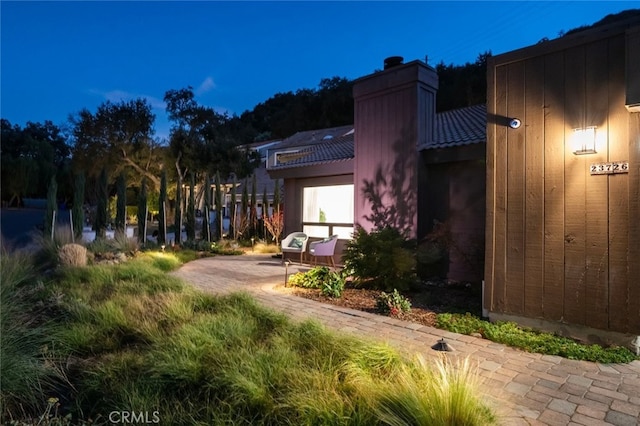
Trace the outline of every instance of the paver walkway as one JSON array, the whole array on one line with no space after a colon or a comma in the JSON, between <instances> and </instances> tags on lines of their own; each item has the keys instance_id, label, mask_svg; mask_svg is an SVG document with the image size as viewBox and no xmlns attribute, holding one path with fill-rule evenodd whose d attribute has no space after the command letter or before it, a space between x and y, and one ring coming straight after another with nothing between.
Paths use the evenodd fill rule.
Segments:
<instances>
[{"instance_id":1,"label":"paver walkway","mask_svg":"<svg viewBox=\"0 0 640 426\"><path fill-rule=\"evenodd\" d=\"M264 305L282 312L295 319L313 318L334 329L384 341L402 350L432 356L442 353L430 349L443 336L455 350L446 356L469 356L478 363L480 373L483 379L482 391L486 399L496 410L502 425L614 425L635 426L640 423L640 360L627 364L605 364L568 360L560 357L526 353L480 338L462 335L392 318L318 302L277 291L273 287L284 282L286 268L268 255L245 255L241 256L220 256L192 261L173 274L207 292L222 293L245 291L251 294ZM302 268L292 264L288 269L289 275Z\"/></svg>"}]
</instances>

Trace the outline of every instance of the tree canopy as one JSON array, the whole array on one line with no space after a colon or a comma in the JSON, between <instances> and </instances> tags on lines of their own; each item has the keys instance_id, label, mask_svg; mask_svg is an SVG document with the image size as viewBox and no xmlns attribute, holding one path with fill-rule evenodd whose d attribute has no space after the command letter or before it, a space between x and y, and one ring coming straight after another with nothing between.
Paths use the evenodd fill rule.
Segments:
<instances>
[{"instance_id":1,"label":"tree canopy","mask_svg":"<svg viewBox=\"0 0 640 426\"><path fill-rule=\"evenodd\" d=\"M42 123L27 122L23 129L18 125L12 125L7 119L1 119L0 150L2 181L2 198L10 204L16 203L20 204L23 197L45 196L51 177L55 175L62 180L66 180L69 170L69 158L70 150L60 129L49 120ZM60 192L63 197L70 196L70 192Z\"/></svg>"},{"instance_id":2,"label":"tree canopy","mask_svg":"<svg viewBox=\"0 0 640 426\"><path fill-rule=\"evenodd\" d=\"M144 176L157 188L159 188L159 178L164 154L159 142L153 139L155 117L148 102L144 99L136 99L114 103L107 101L99 105L95 113L83 108L76 116L71 117L72 131L74 141L73 154L73 164L76 171L82 171L89 177L95 177L103 167L109 168L113 177L117 175L126 168L132 183L139 185Z\"/></svg>"}]
</instances>

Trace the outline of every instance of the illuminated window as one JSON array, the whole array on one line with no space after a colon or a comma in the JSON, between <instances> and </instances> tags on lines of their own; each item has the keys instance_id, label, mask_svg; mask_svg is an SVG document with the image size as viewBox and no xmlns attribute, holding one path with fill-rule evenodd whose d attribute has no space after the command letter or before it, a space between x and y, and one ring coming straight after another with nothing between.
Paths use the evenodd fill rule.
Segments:
<instances>
[{"instance_id":1,"label":"illuminated window","mask_svg":"<svg viewBox=\"0 0 640 426\"><path fill-rule=\"evenodd\" d=\"M303 188L303 232L312 237L327 237L336 233L341 238L350 239L353 231L354 199L354 184L347 184L345 185L340 185L309 187Z\"/></svg>"}]
</instances>

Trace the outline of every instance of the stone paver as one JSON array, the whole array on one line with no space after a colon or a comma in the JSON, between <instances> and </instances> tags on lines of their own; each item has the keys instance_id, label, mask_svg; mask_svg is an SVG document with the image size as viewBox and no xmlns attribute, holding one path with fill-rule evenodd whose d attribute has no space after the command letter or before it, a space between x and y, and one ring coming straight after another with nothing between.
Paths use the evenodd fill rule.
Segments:
<instances>
[{"instance_id":1,"label":"stone paver","mask_svg":"<svg viewBox=\"0 0 640 426\"><path fill-rule=\"evenodd\" d=\"M470 357L479 368L484 399L497 411L501 424L508 425L636 425L640 424L640 361L622 365L606 365L524 352L479 338L461 335L370 313L335 306L283 293L273 288L285 281L285 266L269 255L245 255L241 256L221 256L196 260L185 265L173 274L206 292L223 294L240 291L249 293L265 306L284 313L297 320L312 318L333 329L367 338L385 342L409 354L419 353L428 357L437 357L444 353L432 350L431 346L444 337L454 350L445 354L449 357ZM288 268L289 274L308 269L308 265L293 265Z\"/></svg>"}]
</instances>

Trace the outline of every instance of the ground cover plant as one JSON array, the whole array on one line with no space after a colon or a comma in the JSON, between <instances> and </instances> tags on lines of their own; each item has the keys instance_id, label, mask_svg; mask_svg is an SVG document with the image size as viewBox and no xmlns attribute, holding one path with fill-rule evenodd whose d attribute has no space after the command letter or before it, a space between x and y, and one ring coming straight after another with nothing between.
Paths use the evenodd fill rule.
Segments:
<instances>
[{"instance_id":1,"label":"ground cover plant","mask_svg":"<svg viewBox=\"0 0 640 426\"><path fill-rule=\"evenodd\" d=\"M418 360L407 360L387 346L331 333L313 321L293 323L284 316L263 308L244 293L221 297L204 294L184 284L166 272L181 265L173 253L145 252L122 264L59 268L42 284L19 271L17 282L26 289L36 285L27 302L39 309L38 323L28 324L24 350L9 340L6 350L18 347L16 359L28 358L32 379L7 393L3 352L2 422L29 414L34 419L49 407L51 398L57 398L55 405L61 416L72 414L75 424L91 419L96 424L106 420L112 411L132 410L171 425L218 424L400 424L411 418L410 423L435 424L490 424L496 419L479 400L473 383L474 371L462 365L431 364ZM13 303L18 296L5 285L5 267L2 263L3 305ZM55 362L37 350L45 344L54 353ZM15 322L2 316L3 340L5 328ZM19 409L24 401L31 401L31 408ZM32 341L29 333L35 332L37 339ZM6 315L20 315L15 309Z\"/></svg>"},{"instance_id":2,"label":"ground cover plant","mask_svg":"<svg viewBox=\"0 0 640 426\"><path fill-rule=\"evenodd\" d=\"M437 327L443 329L467 335L478 334L492 341L519 348L530 352L561 356L566 358L604 363L627 363L639 358L626 348L614 346L606 348L596 344L590 345L581 344L571 339L544 332L538 332L529 328L520 326L513 322L500 322L492 323L469 314L456 314L444 313L437 316Z\"/></svg>"},{"instance_id":3,"label":"ground cover plant","mask_svg":"<svg viewBox=\"0 0 640 426\"><path fill-rule=\"evenodd\" d=\"M281 291L290 292L299 296L319 301L378 314L397 316L403 320L464 334L477 335L490 340L530 352L561 356L571 359L607 363L627 363L639 358L629 348L617 346L605 347L598 345L587 345L574 340L548 333L543 333L509 322L491 323L481 318L480 289L470 285L439 283L433 282L420 288L394 293L388 293L373 289L352 285L348 280L339 298L329 297L312 286L303 285L287 288L279 287ZM293 275L288 279L296 281L297 276ZM410 310L404 308L409 304Z\"/></svg>"}]
</instances>

